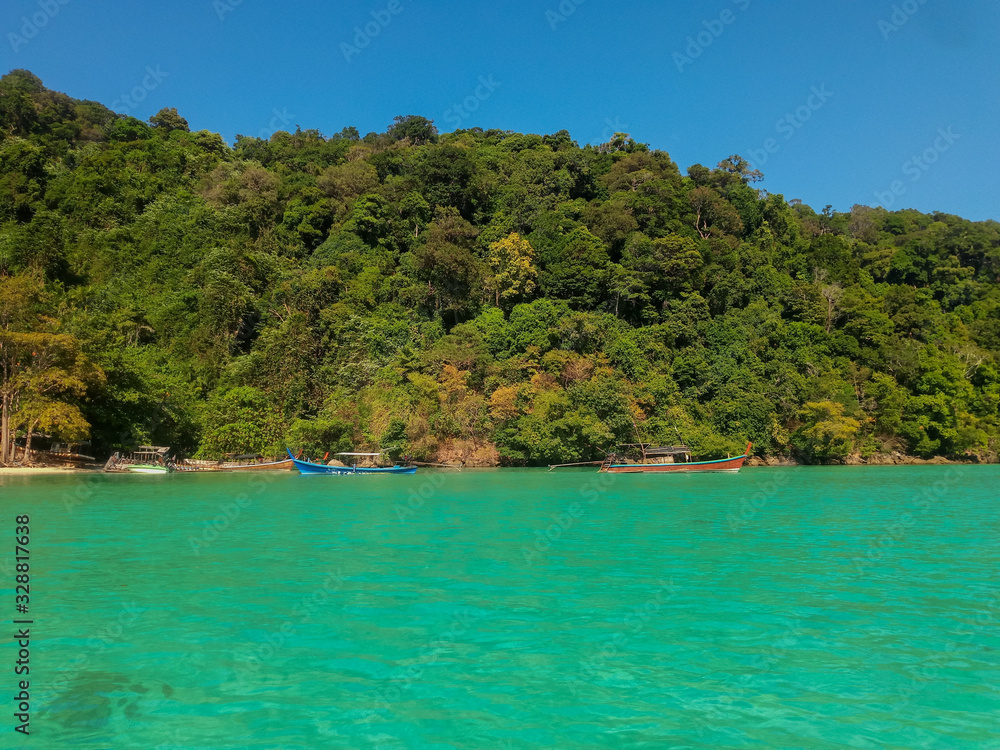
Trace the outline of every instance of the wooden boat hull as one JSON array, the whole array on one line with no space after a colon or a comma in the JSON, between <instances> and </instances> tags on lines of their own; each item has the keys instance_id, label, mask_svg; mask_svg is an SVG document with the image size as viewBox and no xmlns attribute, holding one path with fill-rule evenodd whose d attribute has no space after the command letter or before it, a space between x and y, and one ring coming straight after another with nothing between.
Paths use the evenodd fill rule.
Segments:
<instances>
[{"instance_id":1,"label":"wooden boat hull","mask_svg":"<svg viewBox=\"0 0 1000 750\"><path fill-rule=\"evenodd\" d=\"M368 468L324 465L292 458L290 459L301 474L308 475L351 475L374 474L416 474L417 466L396 466L384 468Z\"/></svg>"},{"instance_id":2,"label":"wooden boat hull","mask_svg":"<svg viewBox=\"0 0 1000 750\"><path fill-rule=\"evenodd\" d=\"M747 454L732 458L713 461L666 464L637 464L631 463L613 464L603 467L600 471L604 473L655 473L660 474L671 473L675 474L686 473L738 473L748 457Z\"/></svg>"},{"instance_id":3,"label":"wooden boat hull","mask_svg":"<svg viewBox=\"0 0 1000 750\"><path fill-rule=\"evenodd\" d=\"M273 471L295 471L295 464L291 459L255 464L244 464L220 463L209 461L196 461L188 459L178 465L178 470L185 472L250 472Z\"/></svg>"}]
</instances>

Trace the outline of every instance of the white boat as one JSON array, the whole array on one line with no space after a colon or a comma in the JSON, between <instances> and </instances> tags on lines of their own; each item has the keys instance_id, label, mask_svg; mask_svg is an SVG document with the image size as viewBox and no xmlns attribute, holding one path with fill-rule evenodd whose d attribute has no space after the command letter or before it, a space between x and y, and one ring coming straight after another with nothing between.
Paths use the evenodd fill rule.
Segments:
<instances>
[{"instance_id":1,"label":"white boat","mask_svg":"<svg viewBox=\"0 0 1000 750\"><path fill-rule=\"evenodd\" d=\"M170 447L140 446L137 450L126 456L116 453L109 459L103 471L111 473L165 474L175 470L174 462L169 456Z\"/></svg>"},{"instance_id":2,"label":"white boat","mask_svg":"<svg viewBox=\"0 0 1000 750\"><path fill-rule=\"evenodd\" d=\"M124 466L125 471L130 473L147 474L164 474L168 473L172 470L166 466L162 466L139 464Z\"/></svg>"}]
</instances>

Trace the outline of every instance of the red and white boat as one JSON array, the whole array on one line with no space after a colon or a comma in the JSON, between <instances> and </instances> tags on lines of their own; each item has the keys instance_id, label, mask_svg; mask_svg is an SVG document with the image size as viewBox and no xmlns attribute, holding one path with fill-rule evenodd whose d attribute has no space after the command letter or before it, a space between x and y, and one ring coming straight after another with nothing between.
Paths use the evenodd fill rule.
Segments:
<instances>
[{"instance_id":1,"label":"red and white boat","mask_svg":"<svg viewBox=\"0 0 1000 750\"><path fill-rule=\"evenodd\" d=\"M687 446L656 447L643 444L639 444L622 447L642 449L642 460L631 461L621 455L611 454L604 461L599 471L603 473L736 473L740 470L750 454L752 443L748 443L745 454L735 457L710 461L691 461L691 449Z\"/></svg>"}]
</instances>

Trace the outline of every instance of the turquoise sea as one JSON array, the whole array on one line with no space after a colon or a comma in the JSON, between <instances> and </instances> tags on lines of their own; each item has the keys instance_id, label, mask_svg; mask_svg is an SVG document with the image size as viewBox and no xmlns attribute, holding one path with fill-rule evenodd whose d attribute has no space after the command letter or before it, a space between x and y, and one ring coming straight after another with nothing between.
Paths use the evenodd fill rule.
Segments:
<instances>
[{"instance_id":1,"label":"turquoise sea","mask_svg":"<svg viewBox=\"0 0 1000 750\"><path fill-rule=\"evenodd\" d=\"M434 748L1000 748L1000 466L747 469L735 476L600 476L588 470L421 471L413 477L301 477L296 474L0 477L0 560L3 621L16 620L13 564L16 515L30 515L30 738L14 732L16 646L8 623L0 654L0 747L177 749Z\"/></svg>"}]
</instances>

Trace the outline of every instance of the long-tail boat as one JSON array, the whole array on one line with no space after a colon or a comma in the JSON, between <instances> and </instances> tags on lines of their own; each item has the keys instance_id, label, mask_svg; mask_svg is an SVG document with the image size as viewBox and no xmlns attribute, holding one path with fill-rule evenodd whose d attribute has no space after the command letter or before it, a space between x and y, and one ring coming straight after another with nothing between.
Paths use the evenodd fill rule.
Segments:
<instances>
[{"instance_id":1,"label":"long-tail boat","mask_svg":"<svg viewBox=\"0 0 1000 750\"><path fill-rule=\"evenodd\" d=\"M249 454L245 455L227 454L226 458L218 461L210 460L186 459L178 464L178 469L184 471L223 471L227 472L236 471L240 472L253 471L295 471L295 464L291 458L280 458L269 459L259 454Z\"/></svg>"},{"instance_id":2,"label":"long-tail boat","mask_svg":"<svg viewBox=\"0 0 1000 750\"><path fill-rule=\"evenodd\" d=\"M395 464L391 466L378 466L377 463L385 457L386 453L368 453L348 452L334 454L348 461L353 460L353 465L347 465L345 461L338 459L328 464L324 463L301 460L288 451L289 457L301 474L318 474L337 475L360 474L416 474L417 466L410 464L403 465Z\"/></svg>"},{"instance_id":3,"label":"long-tail boat","mask_svg":"<svg viewBox=\"0 0 1000 750\"><path fill-rule=\"evenodd\" d=\"M710 461L693 461L690 448L686 445L661 447L644 444L634 444L621 447L641 450L641 460L631 460L622 454L609 454L603 462L599 471L605 473L737 473L751 453L752 443L748 443L746 451L743 455Z\"/></svg>"},{"instance_id":4,"label":"long-tail boat","mask_svg":"<svg viewBox=\"0 0 1000 750\"><path fill-rule=\"evenodd\" d=\"M278 459L268 460L258 455L248 455L246 456L238 456L221 463L219 469L227 471L295 471L295 465L293 459Z\"/></svg>"}]
</instances>

